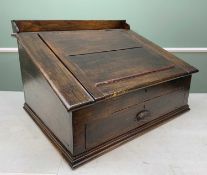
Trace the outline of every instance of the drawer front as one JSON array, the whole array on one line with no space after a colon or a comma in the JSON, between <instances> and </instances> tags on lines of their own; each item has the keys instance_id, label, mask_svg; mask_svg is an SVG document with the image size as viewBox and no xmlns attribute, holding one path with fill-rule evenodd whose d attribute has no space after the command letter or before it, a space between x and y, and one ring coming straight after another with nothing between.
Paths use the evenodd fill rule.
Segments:
<instances>
[{"instance_id":1,"label":"drawer front","mask_svg":"<svg viewBox=\"0 0 207 175\"><path fill-rule=\"evenodd\" d=\"M181 90L186 95L184 98L184 103L187 104L188 91L189 91L190 76L184 77L160 84L142 89L139 89L125 94L101 101L95 103L79 110L73 112L73 132L74 136L73 141L74 154L79 154L91 148L96 145L100 144L105 141L109 140L110 138L115 137L131 129L135 128L149 120L155 117L162 115L161 113L169 110L168 107L169 107L171 111L177 105L183 105L183 94L179 96ZM150 108L151 112L149 119L146 118L139 121L140 122L135 122L135 117L139 112L144 110L146 108ZM174 95L171 98L172 105L167 106L166 103L170 103L163 96L170 96L170 94L175 94L180 98L175 98ZM166 101L163 105L162 101ZM159 111L160 108L163 111ZM145 116L147 113L145 111ZM158 100L158 103L155 101Z\"/></svg>"},{"instance_id":2,"label":"drawer front","mask_svg":"<svg viewBox=\"0 0 207 175\"><path fill-rule=\"evenodd\" d=\"M79 121L88 120L97 120L97 118L103 118L107 117L112 114L134 106L142 103L151 99L176 91L180 89L184 89L184 85L185 78L182 78L178 79L167 82L153 86L142 89L137 90L126 94L111 98L106 100L102 102L97 103L89 107L76 112L76 116L80 117Z\"/></svg>"},{"instance_id":3,"label":"drawer front","mask_svg":"<svg viewBox=\"0 0 207 175\"><path fill-rule=\"evenodd\" d=\"M86 149L91 148L111 139L127 132L148 122L158 117L168 113L184 105L184 90L179 90L167 94L139 104L138 105L134 105L128 108L123 109L115 112L106 118L97 119L86 124L85 132L86 136L85 141L86 145Z\"/></svg>"}]
</instances>

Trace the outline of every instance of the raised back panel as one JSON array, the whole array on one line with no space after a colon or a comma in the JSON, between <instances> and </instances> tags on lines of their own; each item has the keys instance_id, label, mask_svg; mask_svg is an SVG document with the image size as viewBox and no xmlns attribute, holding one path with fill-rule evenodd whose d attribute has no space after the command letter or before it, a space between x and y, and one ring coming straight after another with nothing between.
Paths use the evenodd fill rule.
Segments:
<instances>
[{"instance_id":1,"label":"raised back panel","mask_svg":"<svg viewBox=\"0 0 207 175\"><path fill-rule=\"evenodd\" d=\"M126 20L11 20L12 24L13 32L17 33L24 32L30 32L49 31L64 31L83 30L92 30L111 29L130 29L130 27L126 22Z\"/></svg>"}]
</instances>

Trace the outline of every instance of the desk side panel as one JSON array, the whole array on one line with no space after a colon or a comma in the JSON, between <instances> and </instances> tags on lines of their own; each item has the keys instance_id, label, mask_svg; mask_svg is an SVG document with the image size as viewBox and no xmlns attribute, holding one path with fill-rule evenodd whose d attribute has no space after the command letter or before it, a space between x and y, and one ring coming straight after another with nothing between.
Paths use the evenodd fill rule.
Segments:
<instances>
[{"instance_id":1,"label":"desk side panel","mask_svg":"<svg viewBox=\"0 0 207 175\"><path fill-rule=\"evenodd\" d=\"M22 78L24 90L25 100L26 103L31 109L42 121L51 131L59 140L71 153L73 152L72 121L72 114L67 111L63 104L54 92L46 80L32 61L30 57L23 47L19 43L19 53Z\"/></svg>"}]
</instances>

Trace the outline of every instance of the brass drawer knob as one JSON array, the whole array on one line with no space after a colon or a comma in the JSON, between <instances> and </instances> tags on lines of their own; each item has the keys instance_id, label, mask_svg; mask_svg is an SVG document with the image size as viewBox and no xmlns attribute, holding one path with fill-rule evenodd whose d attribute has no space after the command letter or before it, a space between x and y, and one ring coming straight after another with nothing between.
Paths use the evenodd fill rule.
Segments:
<instances>
[{"instance_id":1,"label":"brass drawer knob","mask_svg":"<svg viewBox=\"0 0 207 175\"><path fill-rule=\"evenodd\" d=\"M143 110L137 114L136 117L137 121L143 120L145 118L149 116L150 112L147 110Z\"/></svg>"}]
</instances>

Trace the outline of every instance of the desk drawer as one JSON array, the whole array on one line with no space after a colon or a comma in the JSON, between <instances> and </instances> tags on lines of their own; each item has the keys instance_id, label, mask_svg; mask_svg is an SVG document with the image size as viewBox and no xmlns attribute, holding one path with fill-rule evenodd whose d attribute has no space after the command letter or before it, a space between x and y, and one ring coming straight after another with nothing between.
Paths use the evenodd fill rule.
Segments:
<instances>
[{"instance_id":1,"label":"desk drawer","mask_svg":"<svg viewBox=\"0 0 207 175\"><path fill-rule=\"evenodd\" d=\"M111 139L125 133L150 121L157 118L158 117L168 113L184 105L184 92L183 90L179 90L167 94L163 96L155 98L151 100L143 102L143 103L126 108L113 113L109 116L107 118L103 118L92 121L86 124L86 149L93 147Z\"/></svg>"},{"instance_id":2,"label":"desk drawer","mask_svg":"<svg viewBox=\"0 0 207 175\"><path fill-rule=\"evenodd\" d=\"M88 107L76 112L76 114L81 122L84 120L96 120L102 118L108 118L108 116L119 111L124 111L122 110L127 109L145 102L154 98L160 97L178 90L184 89L186 78L180 78L168 82L145 88L134 91L118 96L99 102L89 107Z\"/></svg>"}]
</instances>

